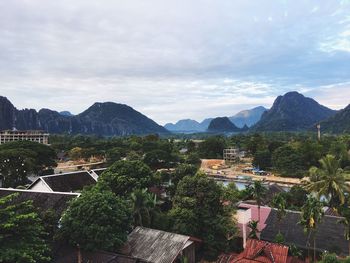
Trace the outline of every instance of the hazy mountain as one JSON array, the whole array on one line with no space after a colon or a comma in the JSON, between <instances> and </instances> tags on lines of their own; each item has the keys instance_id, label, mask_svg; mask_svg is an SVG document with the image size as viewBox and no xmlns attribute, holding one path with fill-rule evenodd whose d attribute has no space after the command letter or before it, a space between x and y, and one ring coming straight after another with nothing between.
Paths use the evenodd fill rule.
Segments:
<instances>
[{"instance_id":1,"label":"hazy mountain","mask_svg":"<svg viewBox=\"0 0 350 263\"><path fill-rule=\"evenodd\" d=\"M71 112L67 111L62 111L58 113L61 115L66 116L74 116Z\"/></svg>"},{"instance_id":2,"label":"hazy mountain","mask_svg":"<svg viewBox=\"0 0 350 263\"><path fill-rule=\"evenodd\" d=\"M263 113L268 110L265 107L261 106L250 109L241 111L233 116L229 117L230 121L240 128L244 127L246 125L249 127L253 126L255 124L260 120Z\"/></svg>"},{"instance_id":3,"label":"hazy mountain","mask_svg":"<svg viewBox=\"0 0 350 263\"><path fill-rule=\"evenodd\" d=\"M103 103L96 103L80 114L73 116L65 116L56 111L48 109L42 109L38 112L32 109L28 109L20 110L16 109L8 99L4 97L0 97L0 129L11 129L15 127L19 130L36 129L43 130L52 133L87 134L93 134L106 136L139 134L162 133L167 133L167 130L150 119L126 105L109 102Z\"/></svg>"},{"instance_id":4,"label":"hazy mountain","mask_svg":"<svg viewBox=\"0 0 350 263\"><path fill-rule=\"evenodd\" d=\"M347 106L347 107L342 110L338 111L337 113L326 120L321 122L321 131L323 132L338 133L350 133L350 105Z\"/></svg>"},{"instance_id":5,"label":"hazy mountain","mask_svg":"<svg viewBox=\"0 0 350 263\"><path fill-rule=\"evenodd\" d=\"M181 120L174 124L170 123L168 123L164 126L167 130L177 132L195 132L202 131L201 124L198 122L194 120L190 119L183 119L185 120Z\"/></svg>"},{"instance_id":6,"label":"hazy mountain","mask_svg":"<svg viewBox=\"0 0 350 263\"><path fill-rule=\"evenodd\" d=\"M208 129L210 122L215 118L208 118L199 123L199 122L191 119L187 119L179 120L176 124L171 123L167 123L164 127L168 130L174 132L204 132ZM250 127L259 121L262 115L267 109L261 106L255 108L247 110L242 111L233 116L229 117L229 120L238 127L241 128L246 125Z\"/></svg>"},{"instance_id":7,"label":"hazy mountain","mask_svg":"<svg viewBox=\"0 0 350 263\"><path fill-rule=\"evenodd\" d=\"M186 119L180 120L174 124L170 123L165 124L164 127L168 130L174 132L205 132L207 129L210 123L213 118L208 118L200 122L200 123L194 120L190 119Z\"/></svg>"},{"instance_id":8,"label":"hazy mountain","mask_svg":"<svg viewBox=\"0 0 350 263\"><path fill-rule=\"evenodd\" d=\"M237 126L230 121L228 117L217 117L211 121L208 127L208 131L211 132L238 132L242 130L237 127Z\"/></svg>"},{"instance_id":9,"label":"hazy mountain","mask_svg":"<svg viewBox=\"0 0 350 263\"><path fill-rule=\"evenodd\" d=\"M297 92L290 92L282 96L278 96L271 109L263 113L260 121L256 125L252 127L252 131L300 131L308 129L311 126L320 121L328 118L337 112L321 105L314 100L310 98L305 97Z\"/></svg>"}]
</instances>

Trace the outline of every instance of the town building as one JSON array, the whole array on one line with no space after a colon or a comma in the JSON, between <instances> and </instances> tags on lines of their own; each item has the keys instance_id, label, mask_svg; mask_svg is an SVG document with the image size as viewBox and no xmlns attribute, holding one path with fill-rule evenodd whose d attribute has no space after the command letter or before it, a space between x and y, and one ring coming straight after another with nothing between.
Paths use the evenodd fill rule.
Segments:
<instances>
[{"instance_id":1,"label":"town building","mask_svg":"<svg viewBox=\"0 0 350 263\"><path fill-rule=\"evenodd\" d=\"M16 203L21 203L30 200L33 202L33 206L38 209L39 213L43 213L48 210L53 211L60 216L67 208L71 200L78 197L81 194L77 193L55 192L46 192L29 190L25 190L5 188L0 188L0 198L13 194L18 194L18 196L12 201Z\"/></svg>"},{"instance_id":2,"label":"town building","mask_svg":"<svg viewBox=\"0 0 350 263\"><path fill-rule=\"evenodd\" d=\"M227 163L231 163L236 161L240 159L245 157L245 153L244 151L240 151L240 149L232 147L231 147L223 150L223 158L226 164Z\"/></svg>"},{"instance_id":3,"label":"town building","mask_svg":"<svg viewBox=\"0 0 350 263\"><path fill-rule=\"evenodd\" d=\"M297 258L288 255L289 247L284 245L272 243L260 240L250 239L247 241L247 245L243 252L239 254L221 255L216 263L234 263L238 262L247 263L298 263L305 262Z\"/></svg>"},{"instance_id":4,"label":"town building","mask_svg":"<svg viewBox=\"0 0 350 263\"><path fill-rule=\"evenodd\" d=\"M137 227L129 234L127 244L129 250L127 254L129 256L145 262L154 263L172 263L182 259L186 258L188 263L196 263L195 254L196 242L201 241L191 237L163 231L141 227Z\"/></svg>"},{"instance_id":5,"label":"town building","mask_svg":"<svg viewBox=\"0 0 350 263\"><path fill-rule=\"evenodd\" d=\"M3 144L8 142L19 141L30 141L44 144L48 145L49 143L49 134L44 132L45 131L33 130L22 131L14 130L5 130L0 132L0 144Z\"/></svg>"},{"instance_id":6,"label":"town building","mask_svg":"<svg viewBox=\"0 0 350 263\"><path fill-rule=\"evenodd\" d=\"M278 210L265 206L260 206L260 221L258 227L260 239L265 241L272 242L274 241L277 234L281 233L285 240L284 244L289 245L294 245L301 249L306 250L311 246L312 248L313 241L310 236L306 235L304 231L303 226L298 223L301 218L301 212L288 210L282 220L279 221L278 214ZM323 253L325 251L334 252L339 255L344 256L348 255L349 251L348 242L345 238L344 235L346 229L344 225L339 223L342 218L338 216L329 215L325 215L319 224L315 236L316 251ZM259 217L258 215L259 211L258 206L244 202L240 204L236 215L241 238L246 239L249 235L249 230L248 223L253 220L257 221ZM247 246L247 242L243 243Z\"/></svg>"},{"instance_id":7,"label":"town building","mask_svg":"<svg viewBox=\"0 0 350 263\"><path fill-rule=\"evenodd\" d=\"M97 180L97 174L86 171L79 171L67 173L57 174L42 176L36 179L28 188L28 189L36 191L47 192L81 192L85 186L89 186L95 184Z\"/></svg>"}]
</instances>

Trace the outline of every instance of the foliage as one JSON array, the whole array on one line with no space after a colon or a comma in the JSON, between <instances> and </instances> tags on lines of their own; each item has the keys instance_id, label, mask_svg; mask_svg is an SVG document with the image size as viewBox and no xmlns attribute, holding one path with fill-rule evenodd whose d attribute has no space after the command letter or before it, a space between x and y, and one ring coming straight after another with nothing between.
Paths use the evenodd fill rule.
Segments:
<instances>
[{"instance_id":1,"label":"foliage","mask_svg":"<svg viewBox=\"0 0 350 263\"><path fill-rule=\"evenodd\" d=\"M318 262L323 263L337 263L341 261L337 258L336 254L325 252L322 255L322 259Z\"/></svg>"},{"instance_id":2,"label":"foliage","mask_svg":"<svg viewBox=\"0 0 350 263\"><path fill-rule=\"evenodd\" d=\"M28 182L27 176L30 172L34 170L34 160L35 156L34 152L27 150L23 150L10 149L6 150L0 150L0 178L2 182L2 187L10 187L14 188L18 186L27 184Z\"/></svg>"},{"instance_id":3,"label":"foliage","mask_svg":"<svg viewBox=\"0 0 350 263\"><path fill-rule=\"evenodd\" d=\"M103 172L99 178L98 185L104 187L111 189L113 193L122 196L126 196L131 193L135 189L141 189L146 188L152 185L153 181L153 175L151 169L147 165L140 161L124 161L120 160L122 161L118 161L111 166L104 172Z\"/></svg>"},{"instance_id":4,"label":"foliage","mask_svg":"<svg viewBox=\"0 0 350 263\"><path fill-rule=\"evenodd\" d=\"M276 236L275 237L273 242L279 244L283 244L285 241L285 239L282 233L278 232Z\"/></svg>"},{"instance_id":5,"label":"foliage","mask_svg":"<svg viewBox=\"0 0 350 263\"><path fill-rule=\"evenodd\" d=\"M67 211L63 214L59 236L62 239L67 241L72 245L76 246L79 245L82 249L89 250L101 250L114 251L122 246L127 239L127 233L130 228L131 216L131 212L126 201L115 195L111 192L106 190L102 191L96 187L89 189L85 189L82 193L79 198L72 200Z\"/></svg>"},{"instance_id":6,"label":"foliage","mask_svg":"<svg viewBox=\"0 0 350 263\"><path fill-rule=\"evenodd\" d=\"M232 204L230 205L234 205L239 201L240 197L240 193L236 186L237 185L233 182L231 182L226 186L221 186L223 187L222 190L223 194L222 196L222 200L227 201L228 201Z\"/></svg>"},{"instance_id":7,"label":"foliage","mask_svg":"<svg viewBox=\"0 0 350 263\"><path fill-rule=\"evenodd\" d=\"M199 148L198 151L199 155L201 158L212 159L222 159L223 157L223 151L226 147L226 142L224 138L219 136L214 136L208 138L204 141L199 144Z\"/></svg>"},{"instance_id":8,"label":"foliage","mask_svg":"<svg viewBox=\"0 0 350 263\"><path fill-rule=\"evenodd\" d=\"M260 207L262 203L262 200L265 195L267 190L266 189L264 185L263 185L261 181L254 181L253 185L248 186L248 192L252 193L251 194L251 197L257 202L258 208L258 221L260 221Z\"/></svg>"},{"instance_id":9,"label":"foliage","mask_svg":"<svg viewBox=\"0 0 350 263\"><path fill-rule=\"evenodd\" d=\"M260 231L258 227L259 221L253 220L249 222L247 226L249 227L250 231L248 237L248 238L253 239L259 239L258 234L259 236Z\"/></svg>"},{"instance_id":10,"label":"foliage","mask_svg":"<svg viewBox=\"0 0 350 263\"><path fill-rule=\"evenodd\" d=\"M202 174L198 174L194 176L186 176L179 182L174 200L173 209L168 213L173 221L173 231L183 234L194 236L203 239L203 249L206 253L206 257L211 258L217 255L218 251L227 250L229 242L228 237L235 233L236 230L231 215L224 208L221 202L222 188L211 180L206 176Z\"/></svg>"},{"instance_id":11,"label":"foliage","mask_svg":"<svg viewBox=\"0 0 350 263\"><path fill-rule=\"evenodd\" d=\"M22 151L28 157L34 159L33 166L33 172L41 174L40 173L47 168L52 168L57 166L57 163L55 162L56 154L54 150L50 147L46 145L39 143L28 141L16 141L0 145L0 152L4 150L16 150L20 152Z\"/></svg>"},{"instance_id":12,"label":"foliage","mask_svg":"<svg viewBox=\"0 0 350 263\"><path fill-rule=\"evenodd\" d=\"M255 167L259 167L261 169L265 170L272 167L271 158L272 157L270 151L266 149L267 150L260 150L255 153L253 157L253 164Z\"/></svg>"},{"instance_id":13,"label":"foliage","mask_svg":"<svg viewBox=\"0 0 350 263\"><path fill-rule=\"evenodd\" d=\"M283 176L292 177L296 177L301 178L303 175L302 157L300 153L295 149L289 145L285 145L280 147L275 150L272 156L272 163L275 169Z\"/></svg>"},{"instance_id":14,"label":"foliage","mask_svg":"<svg viewBox=\"0 0 350 263\"><path fill-rule=\"evenodd\" d=\"M134 217L133 225L136 226L140 226L151 227L155 217L157 216L157 210L156 206L157 204L157 200L156 195L149 193L147 189L136 189L130 194L130 199L132 203L133 219Z\"/></svg>"},{"instance_id":15,"label":"foliage","mask_svg":"<svg viewBox=\"0 0 350 263\"><path fill-rule=\"evenodd\" d=\"M332 155L328 155L320 160L321 168L314 167L310 168L310 183L305 187L308 191L317 193L318 197L323 196L327 198L329 204L332 208L336 208L340 204L344 204L345 200L344 192L349 191L349 186L346 184L344 172L340 167L339 161Z\"/></svg>"},{"instance_id":16,"label":"foliage","mask_svg":"<svg viewBox=\"0 0 350 263\"><path fill-rule=\"evenodd\" d=\"M170 162L174 160L173 159L170 153L163 150L157 149L158 150L153 150L151 151L146 153L143 159L143 160L150 168L155 169L165 168L169 166Z\"/></svg>"},{"instance_id":17,"label":"foliage","mask_svg":"<svg viewBox=\"0 0 350 263\"><path fill-rule=\"evenodd\" d=\"M50 258L48 256L50 250L48 246L45 242L45 233L41 221L32 204L32 201L16 202L18 194L15 194L0 198L0 245L1 249L0 254L0 262L10 263L13 262L49 262Z\"/></svg>"},{"instance_id":18,"label":"foliage","mask_svg":"<svg viewBox=\"0 0 350 263\"><path fill-rule=\"evenodd\" d=\"M303 227L305 232L309 235L311 234L313 236L314 244L315 247L315 234L318 225L321 221L323 217L324 214L323 209L323 204L319 201L320 200L315 198L310 195L301 210L302 211L301 216L301 218L299 222ZM314 261L316 260L316 252L315 248L314 246ZM308 243L310 247L310 240L308 240Z\"/></svg>"},{"instance_id":19,"label":"foliage","mask_svg":"<svg viewBox=\"0 0 350 263\"><path fill-rule=\"evenodd\" d=\"M344 235L345 239L349 242L349 256L350 254L350 208L347 206L344 207L340 210L342 218L337 222L344 225Z\"/></svg>"}]
</instances>

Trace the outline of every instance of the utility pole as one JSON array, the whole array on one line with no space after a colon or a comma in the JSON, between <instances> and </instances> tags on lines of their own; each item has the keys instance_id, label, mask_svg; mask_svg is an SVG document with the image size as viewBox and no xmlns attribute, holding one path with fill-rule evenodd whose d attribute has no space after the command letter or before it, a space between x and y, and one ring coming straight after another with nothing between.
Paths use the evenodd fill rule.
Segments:
<instances>
[{"instance_id":1,"label":"utility pole","mask_svg":"<svg viewBox=\"0 0 350 263\"><path fill-rule=\"evenodd\" d=\"M319 124L317 124L318 134L318 139L320 142L321 138L321 125Z\"/></svg>"}]
</instances>

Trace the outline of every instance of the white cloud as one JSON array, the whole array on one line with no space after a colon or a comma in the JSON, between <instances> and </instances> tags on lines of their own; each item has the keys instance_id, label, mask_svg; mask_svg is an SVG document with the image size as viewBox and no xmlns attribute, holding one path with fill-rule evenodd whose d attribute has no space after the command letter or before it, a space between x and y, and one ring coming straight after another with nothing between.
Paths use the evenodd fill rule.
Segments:
<instances>
[{"instance_id":1,"label":"white cloud","mask_svg":"<svg viewBox=\"0 0 350 263\"><path fill-rule=\"evenodd\" d=\"M287 1L265 0L263 4L259 1L203 0L151 0L147 1L127 0L74 0L47 1L43 0L13 0L0 2L0 95L8 96L19 107L45 107L60 110L70 110L78 114L96 101L113 101L128 104L162 123L183 118L201 119L218 115L231 115L242 109L262 104L269 107L276 96L290 90L304 91L311 96L319 96L325 104L337 106L348 104L346 97L333 98L321 95L326 86L329 94L340 88L338 84L350 81L350 46L349 42L350 16L350 3L330 0L322 1L316 7L313 1Z\"/></svg>"}]
</instances>

